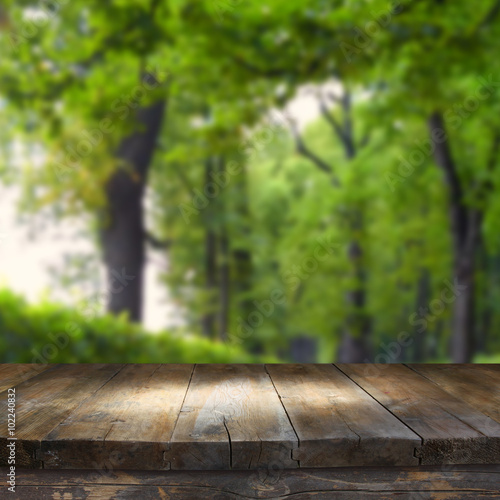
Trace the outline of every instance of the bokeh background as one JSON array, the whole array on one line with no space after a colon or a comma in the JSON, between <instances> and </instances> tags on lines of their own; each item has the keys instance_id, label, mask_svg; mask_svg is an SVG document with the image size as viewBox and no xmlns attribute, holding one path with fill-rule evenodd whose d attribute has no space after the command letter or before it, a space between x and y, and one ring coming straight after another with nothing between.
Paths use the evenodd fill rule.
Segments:
<instances>
[{"instance_id":1,"label":"bokeh background","mask_svg":"<svg viewBox=\"0 0 500 500\"><path fill-rule=\"evenodd\" d=\"M234 0L5 0L0 8L0 362L240 362L249 361L348 362L500 362L500 59L500 1L490 0L478 3L462 1Z\"/></svg>"}]
</instances>

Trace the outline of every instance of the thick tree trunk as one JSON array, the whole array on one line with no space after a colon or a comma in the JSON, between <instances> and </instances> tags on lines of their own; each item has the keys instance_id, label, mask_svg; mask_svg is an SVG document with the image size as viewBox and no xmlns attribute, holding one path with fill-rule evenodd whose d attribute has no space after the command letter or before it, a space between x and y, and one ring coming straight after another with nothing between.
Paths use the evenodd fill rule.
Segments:
<instances>
[{"instance_id":1,"label":"thick tree trunk","mask_svg":"<svg viewBox=\"0 0 500 500\"><path fill-rule=\"evenodd\" d=\"M452 360L456 363L471 363L475 348L474 344L475 310L474 304L475 294L475 273L476 267L475 262L479 241L480 226L482 219L480 212L470 209L468 216L468 231L467 238L462 247L456 250L454 269L454 274L458 283L464 288L456 293L453 311L452 327L453 331L451 350Z\"/></svg>"},{"instance_id":2,"label":"thick tree trunk","mask_svg":"<svg viewBox=\"0 0 500 500\"><path fill-rule=\"evenodd\" d=\"M140 109L136 113L136 130L127 137L123 139L116 154L118 161L123 164L109 180L106 187L107 213L101 227L101 240L110 293L107 308L109 312L116 314L126 311L132 321L140 322L142 317L143 271L145 258L144 239L143 195L147 180L147 175L160 131L165 108L165 100Z\"/></svg>"},{"instance_id":3,"label":"thick tree trunk","mask_svg":"<svg viewBox=\"0 0 500 500\"><path fill-rule=\"evenodd\" d=\"M429 119L429 131L434 150L434 157L437 164L442 170L449 190L450 216L452 240L453 244L454 278L462 289L456 292L453 299L452 324L451 353L452 361L456 363L466 363L471 361L473 354L474 326L474 287L475 257L480 235L481 215L479 211L469 208L466 204L462 186L450 149L443 118L440 113L434 112Z\"/></svg>"}]
</instances>

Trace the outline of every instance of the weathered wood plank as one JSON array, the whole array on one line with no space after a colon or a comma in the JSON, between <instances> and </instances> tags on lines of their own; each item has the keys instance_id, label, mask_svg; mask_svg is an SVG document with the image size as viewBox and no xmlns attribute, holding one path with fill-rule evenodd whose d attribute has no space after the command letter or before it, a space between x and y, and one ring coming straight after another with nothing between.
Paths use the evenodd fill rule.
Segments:
<instances>
[{"instance_id":1,"label":"weathered wood plank","mask_svg":"<svg viewBox=\"0 0 500 500\"><path fill-rule=\"evenodd\" d=\"M103 486L99 487L88 485L69 488L56 486L50 487L23 487L19 489L17 499L57 500L67 498L74 500L107 500L111 499L132 500L190 500L201 498L208 500L240 500L252 498L267 498L262 496L237 495L195 487L181 487L175 486L167 488L156 486L133 486L123 487ZM291 498L294 500L329 500L333 498L341 500L417 500L491 500L500 498L500 493L494 492L483 492L458 490L452 491L423 492L418 489L413 491L399 492L341 491L316 491L310 490L303 493L294 494ZM267 497L269 498L280 499L290 498L290 496L286 495L281 497Z\"/></svg>"},{"instance_id":2,"label":"weathered wood plank","mask_svg":"<svg viewBox=\"0 0 500 500\"><path fill-rule=\"evenodd\" d=\"M498 422L500 422L500 370L496 369L496 365L448 364L410 364L409 367L437 384L450 394L458 398L463 400Z\"/></svg>"},{"instance_id":3,"label":"weathered wood plank","mask_svg":"<svg viewBox=\"0 0 500 500\"><path fill-rule=\"evenodd\" d=\"M500 463L499 384L500 370L498 366L402 365L298 365L270 365L266 368L262 365L199 365L194 370L192 365L78 365L55 365L21 383L19 379L30 373L28 365L0 365L0 378L17 387L16 427L18 467L41 467L54 468L95 468L99 470L134 469L152 470L255 469L290 469L298 467L333 467L369 465L416 465L415 448L422 464ZM0 401L0 423L6 432L7 397ZM0 464L6 464L6 434L0 436Z\"/></svg>"},{"instance_id":4,"label":"weathered wood plank","mask_svg":"<svg viewBox=\"0 0 500 500\"><path fill-rule=\"evenodd\" d=\"M500 463L500 424L461 400L456 398L429 380L404 365L381 365L342 364L337 366L372 396L400 419L423 439L423 443L418 452L422 464L434 465L445 464L465 464Z\"/></svg>"},{"instance_id":5,"label":"weathered wood plank","mask_svg":"<svg viewBox=\"0 0 500 500\"><path fill-rule=\"evenodd\" d=\"M415 448L421 445L420 438L334 366L328 365L283 364L266 366L299 439L299 449L294 451L293 457L300 460L300 467L372 466L377 465L418 465L418 460L414 455Z\"/></svg>"},{"instance_id":6,"label":"weathered wood plank","mask_svg":"<svg viewBox=\"0 0 500 500\"><path fill-rule=\"evenodd\" d=\"M122 365L106 365L58 365L16 386L16 444L17 466L40 467L42 462L34 456L40 449L41 440L73 411L118 372ZM6 433L7 407L7 398L0 400L0 418L2 433ZM6 434L1 434L0 439L0 465L6 465Z\"/></svg>"},{"instance_id":7,"label":"weathered wood plank","mask_svg":"<svg viewBox=\"0 0 500 500\"><path fill-rule=\"evenodd\" d=\"M41 457L44 461L44 468L117 468L124 469L140 467L145 470L170 469L170 463L164 456L183 402L194 366L190 365L135 364L126 366L112 379L62 422L43 440Z\"/></svg>"},{"instance_id":8,"label":"weathered wood plank","mask_svg":"<svg viewBox=\"0 0 500 500\"><path fill-rule=\"evenodd\" d=\"M325 499L340 498L345 500L369 498L418 500L425 499L453 499L499 498L500 466L456 466L447 470L440 467L348 468L242 471L178 471L158 472L117 470L100 475L93 471L47 470L19 470L17 480L17 495L12 497L22 500L35 498L43 500L56 498L97 499L119 498L124 499L162 499L191 500L195 498L218 500L250 498L270 499L281 498L306 499L310 498Z\"/></svg>"},{"instance_id":9,"label":"weathered wood plank","mask_svg":"<svg viewBox=\"0 0 500 500\"><path fill-rule=\"evenodd\" d=\"M270 379L263 365L196 365L191 383L174 432L169 453L172 469L184 470L223 469L253 469L274 463L290 468L297 467L297 462L291 459L291 450L297 447L297 438Z\"/></svg>"},{"instance_id":10,"label":"weathered wood plank","mask_svg":"<svg viewBox=\"0 0 500 500\"><path fill-rule=\"evenodd\" d=\"M29 364L0 364L0 393L21 383L32 378L54 366L55 365Z\"/></svg>"}]
</instances>

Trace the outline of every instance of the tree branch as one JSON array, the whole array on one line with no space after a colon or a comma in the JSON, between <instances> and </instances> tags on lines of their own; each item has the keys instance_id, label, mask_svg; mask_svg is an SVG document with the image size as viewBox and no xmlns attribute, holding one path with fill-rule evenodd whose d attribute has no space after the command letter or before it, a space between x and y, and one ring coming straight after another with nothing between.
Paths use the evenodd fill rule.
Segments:
<instances>
[{"instance_id":1,"label":"tree branch","mask_svg":"<svg viewBox=\"0 0 500 500\"><path fill-rule=\"evenodd\" d=\"M303 156L307 158L317 166L321 170L329 174L333 173L331 166L317 156L310 150L309 150L304 141L298 130L297 124L293 118L288 118L288 122L295 142L297 152Z\"/></svg>"},{"instance_id":2,"label":"tree branch","mask_svg":"<svg viewBox=\"0 0 500 500\"><path fill-rule=\"evenodd\" d=\"M352 159L356 154L352 131L351 108L351 100L349 91L345 91L341 98L335 97L335 101L341 105L343 113L343 124L339 124L333 115L328 109L328 107L320 90L317 94L320 107L321 114L331 126L341 142L347 159Z\"/></svg>"},{"instance_id":3,"label":"tree branch","mask_svg":"<svg viewBox=\"0 0 500 500\"><path fill-rule=\"evenodd\" d=\"M169 249L173 242L171 239L163 240L161 240L156 237L152 234L146 230L144 230L144 237L146 242L150 244L153 248L158 249L162 249L164 250Z\"/></svg>"},{"instance_id":4,"label":"tree branch","mask_svg":"<svg viewBox=\"0 0 500 500\"><path fill-rule=\"evenodd\" d=\"M320 107L320 111L322 115L332 128L342 142L345 143L345 139L346 139L344 131L340 125L329 111L327 107L326 102L320 92L317 96L319 103Z\"/></svg>"},{"instance_id":5,"label":"tree branch","mask_svg":"<svg viewBox=\"0 0 500 500\"><path fill-rule=\"evenodd\" d=\"M326 95L329 99L335 102L340 104L342 100L342 97L335 94L331 92L327 92Z\"/></svg>"}]
</instances>

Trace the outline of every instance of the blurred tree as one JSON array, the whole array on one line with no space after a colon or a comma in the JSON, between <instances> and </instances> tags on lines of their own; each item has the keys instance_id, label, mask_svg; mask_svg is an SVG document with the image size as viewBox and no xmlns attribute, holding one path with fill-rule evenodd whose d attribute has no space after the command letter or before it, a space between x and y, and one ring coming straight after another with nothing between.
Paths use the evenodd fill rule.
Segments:
<instances>
[{"instance_id":1,"label":"blurred tree","mask_svg":"<svg viewBox=\"0 0 500 500\"><path fill-rule=\"evenodd\" d=\"M83 208L98 214L103 255L107 271L107 279L113 292L109 294L108 311L115 313L127 311L132 321L141 321L144 256L144 247L147 232L144 226L143 197L149 170L161 127L166 98L165 75L156 73L150 64L167 38L159 20L168 12L157 0L132 2L128 4L91 2L85 6L59 1L47 6L32 2L9 2L10 30L2 32L2 41L7 57L2 60L4 87L3 93L9 107L16 110L19 126L13 138L18 139L22 132L28 133L28 139L43 142L46 167L27 171L26 184L45 186L43 197L30 188L33 195L28 201L35 210L47 203L59 204L59 213L74 214Z\"/></svg>"},{"instance_id":2,"label":"blurred tree","mask_svg":"<svg viewBox=\"0 0 500 500\"><path fill-rule=\"evenodd\" d=\"M422 162L420 156L431 155L442 172L448 195L453 262L451 292L453 296L451 355L454 362L469 362L474 354L475 319L475 279L479 245L484 228L483 222L490 200L494 178L498 177L498 156L500 123L498 119L499 99L496 82L492 78L497 66L494 55L498 50L499 25L497 19L499 12L498 1L485 2L479 10L470 4L443 2L431 4L409 3L395 18L393 28L376 40L381 42L374 45L373 66L382 77L391 95L391 111L401 116L411 114L420 116L428 122L429 139L416 144L392 180L393 188L409 177ZM482 130L484 140L476 142L477 130ZM395 58L400 62L394 66Z\"/></svg>"},{"instance_id":3,"label":"blurred tree","mask_svg":"<svg viewBox=\"0 0 500 500\"><path fill-rule=\"evenodd\" d=\"M49 8L28 0L23 2L8 2L8 28L1 32L1 42L8 56L2 62L4 81L3 94L10 109L15 110L18 126L10 138L43 142L46 168L31 168L23 178L29 194L26 205L35 211L46 204L56 206L59 215L76 215L80 210L90 211L97 215L100 239L108 281L114 287L106 308L113 313L127 312L131 320L140 321L142 316L143 274L146 241L161 247L161 241L146 228L143 208L148 178L161 132L167 97L167 75L179 74L177 81L169 79L173 96L189 92L202 95L203 107L209 106L224 98L242 100L242 86L235 84L230 92L218 85L220 66L215 65L217 59L202 59L193 40L189 40L179 23L183 2L171 5L159 0L136 0L126 3L118 1L85 4L60 2ZM260 112L247 106L241 119L249 121ZM209 143L207 157L213 156L209 148L219 149L217 142ZM44 185L43 195L33 188ZM230 111L238 117L238 107Z\"/></svg>"},{"instance_id":4,"label":"blurred tree","mask_svg":"<svg viewBox=\"0 0 500 500\"><path fill-rule=\"evenodd\" d=\"M473 338L478 337L482 351L499 344L494 335L500 316L497 304L500 203L495 195L500 178L497 158L500 102L497 91L498 1L473 3L408 1L388 6L384 0L353 2L277 0L269 4L210 0L53 1L50 6L27 0L7 0L0 13L1 83L2 161L15 165L17 142L28 144L36 159L23 165L24 207L36 212L47 206L55 217L93 214L95 231L114 290L107 305L111 312L127 311L132 320L141 319L142 281L146 242L166 254L168 262L164 281L191 328L208 336L235 342L255 353L278 353L284 359L331 361L335 351L341 361L445 359L451 349L454 361L469 361L474 353ZM266 121L272 108L285 109L299 89L342 79L344 90L330 102L320 99L321 120L293 129L292 137ZM11 181L16 173L2 165L0 172Z\"/></svg>"},{"instance_id":5,"label":"blurred tree","mask_svg":"<svg viewBox=\"0 0 500 500\"><path fill-rule=\"evenodd\" d=\"M117 314L126 311L132 321L140 322L142 318L143 272L144 272L146 231L144 223L143 202L148 173L160 131L166 100L162 99L146 108L138 108L134 118L134 131L120 142L116 155L117 160L122 163L127 169L119 169L111 175L105 186L106 206L106 213L101 229L101 242L103 249L104 259L107 269L108 282L115 284L120 293L111 293L107 311ZM149 73L143 76L143 83L155 83L155 76Z\"/></svg>"}]
</instances>

